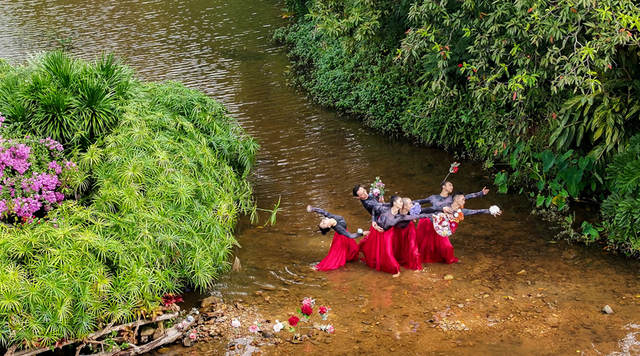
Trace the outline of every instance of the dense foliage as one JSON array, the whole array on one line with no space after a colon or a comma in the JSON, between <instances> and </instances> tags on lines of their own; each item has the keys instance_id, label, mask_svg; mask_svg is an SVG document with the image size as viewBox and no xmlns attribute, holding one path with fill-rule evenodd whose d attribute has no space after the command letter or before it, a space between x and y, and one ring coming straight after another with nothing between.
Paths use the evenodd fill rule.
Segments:
<instances>
[{"instance_id":1,"label":"dense foliage","mask_svg":"<svg viewBox=\"0 0 640 356\"><path fill-rule=\"evenodd\" d=\"M104 54L92 64L75 59L60 50L39 55L32 59L30 65L13 68L0 64L0 112L4 113L9 123L16 129L32 133L41 137L49 137L60 142L64 145L73 144L85 147L107 133L116 126L122 115L122 110L127 101L135 92L132 88L136 84L131 69L124 65L112 54Z\"/></svg>"},{"instance_id":2,"label":"dense foliage","mask_svg":"<svg viewBox=\"0 0 640 356\"><path fill-rule=\"evenodd\" d=\"M623 153L616 155L607 169L607 181L613 193L602 203L602 212L605 218L604 225L609 234L609 240L621 246L630 253L640 250L640 135L632 137L628 147Z\"/></svg>"},{"instance_id":3,"label":"dense foliage","mask_svg":"<svg viewBox=\"0 0 640 356\"><path fill-rule=\"evenodd\" d=\"M361 116L369 126L388 132L399 132L419 142L455 149L484 161L486 168L494 169L499 190L505 193L510 186L519 185L528 191L538 204L563 209L571 197L602 201L608 193L604 181L605 168L615 155L623 153L632 136L640 132L640 35L640 7L630 0L583 1L573 2L567 0L541 1L519 0L514 2L414 0L388 1L287 0L288 7L296 12L295 21L289 28L278 31L275 38L287 44L297 81L318 103Z\"/></svg>"},{"instance_id":4,"label":"dense foliage","mask_svg":"<svg viewBox=\"0 0 640 356\"><path fill-rule=\"evenodd\" d=\"M130 78L120 93L112 92L105 79L100 84L117 103L107 117L93 116L91 121L73 104L64 117L68 130L66 149L51 139L32 139L29 135L53 136L59 126L55 120L37 127L9 110L4 115L8 124L1 128L0 161L8 162L3 155L13 148L31 147L29 158L17 157L31 164L26 171L21 168L19 159L2 167L5 177L26 175L41 172L54 176L68 165L74 175L65 180L67 199L50 202L49 208L43 207L24 223L5 218L0 226L0 328L0 347L16 345L20 348L50 346L61 340L79 339L110 323L128 321L155 313L165 293L178 293L187 286L202 289L211 286L214 278L229 268L228 254L235 241L232 234L238 214L256 211L251 199L251 188L246 179L258 146L226 113L223 107L203 94L176 83L141 83ZM31 85L46 61L55 56L75 67L72 73L91 72L109 55L91 65L62 53L38 56L25 67L0 64L1 108L11 108L11 100L18 98L33 110L30 115L38 116L40 92L21 91ZM71 87L81 87L96 78L93 73L70 80ZM129 69L113 58L114 72L131 73ZM65 156L77 163L77 171L66 161ZM53 75L51 83L61 80Z\"/></svg>"}]
</instances>

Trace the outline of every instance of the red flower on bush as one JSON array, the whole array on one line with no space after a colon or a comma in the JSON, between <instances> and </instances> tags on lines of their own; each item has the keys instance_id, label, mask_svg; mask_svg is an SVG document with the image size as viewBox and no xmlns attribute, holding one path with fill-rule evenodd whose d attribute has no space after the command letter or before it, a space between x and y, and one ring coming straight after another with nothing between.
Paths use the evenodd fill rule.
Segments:
<instances>
[{"instance_id":1,"label":"red flower on bush","mask_svg":"<svg viewBox=\"0 0 640 356\"><path fill-rule=\"evenodd\" d=\"M308 305L303 305L301 309L302 314L309 316L313 313L313 309Z\"/></svg>"},{"instance_id":2,"label":"red flower on bush","mask_svg":"<svg viewBox=\"0 0 640 356\"><path fill-rule=\"evenodd\" d=\"M328 312L328 308L324 306L320 307L319 308L319 314L326 314Z\"/></svg>"},{"instance_id":3,"label":"red flower on bush","mask_svg":"<svg viewBox=\"0 0 640 356\"><path fill-rule=\"evenodd\" d=\"M298 323L300 319L296 316L295 315L288 319L289 325L294 326L296 326Z\"/></svg>"},{"instance_id":4,"label":"red flower on bush","mask_svg":"<svg viewBox=\"0 0 640 356\"><path fill-rule=\"evenodd\" d=\"M458 67L462 67L463 65L464 64L459 64Z\"/></svg>"},{"instance_id":5,"label":"red flower on bush","mask_svg":"<svg viewBox=\"0 0 640 356\"><path fill-rule=\"evenodd\" d=\"M162 297L162 304L166 306L169 306L178 302L184 302L183 298L180 295L166 294Z\"/></svg>"}]
</instances>

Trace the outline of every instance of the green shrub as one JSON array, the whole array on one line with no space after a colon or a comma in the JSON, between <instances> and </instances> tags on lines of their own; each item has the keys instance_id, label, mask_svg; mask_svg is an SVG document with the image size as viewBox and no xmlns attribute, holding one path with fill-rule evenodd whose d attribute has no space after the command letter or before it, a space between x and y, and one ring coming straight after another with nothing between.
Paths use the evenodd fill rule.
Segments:
<instances>
[{"instance_id":1,"label":"green shrub","mask_svg":"<svg viewBox=\"0 0 640 356\"><path fill-rule=\"evenodd\" d=\"M188 89L179 83L141 84L130 78L130 71L105 55L93 67L76 60L45 54L42 58L51 58L52 63L37 60L30 66L9 69L5 77L0 73L0 88L5 109L9 100L29 97L29 90L51 96L53 105L45 112L42 101L27 102L29 120L3 127L2 135L5 139L18 132L30 130L29 121L37 115L58 115L57 109L64 108L65 120L42 124L47 130L68 125L78 133L70 141L81 144L75 137L86 139L87 147L74 158L80 171L69 180L79 201L66 200L42 218L37 217L23 225L0 224L0 339L0 347L17 346L21 348L52 346L61 339L77 340L111 323L131 321L154 313L165 293L178 293L188 286L202 290L211 286L214 279L230 267L228 260L230 249L236 242L232 234L239 213L255 213L256 208L251 199L251 187L246 179L259 146L227 114L223 106L197 91ZM60 73L55 77L44 74L43 66ZM104 110L113 110L118 119L111 122L113 116ZM75 63L79 68L69 70L69 63ZM47 92L46 86L50 84L55 92ZM135 85L134 96L128 85Z\"/></svg>"},{"instance_id":2,"label":"green shrub","mask_svg":"<svg viewBox=\"0 0 640 356\"><path fill-rule=\"evenodd\" d=\"M619 246L628 254L640 254L640 135L636 135L630 141L625 151L613 157L612 163L608 166L606 180L612 193L602 204L602 214L605 219L603 223L611 243Z\"/></svg>"}]
</instances>

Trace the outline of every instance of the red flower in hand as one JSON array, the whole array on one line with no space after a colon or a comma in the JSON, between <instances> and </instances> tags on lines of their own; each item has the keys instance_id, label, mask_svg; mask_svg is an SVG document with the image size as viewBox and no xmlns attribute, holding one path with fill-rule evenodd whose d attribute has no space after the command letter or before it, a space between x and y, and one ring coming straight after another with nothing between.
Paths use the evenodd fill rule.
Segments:
<instances>
[{"instance_id":1,"label":"red flower in hand","mask_svg":"<svg viewBox=\"0 0 640 356\"><path fill-rule=\"evenodd\" d=\"M453 167L453 173L457 173L458 169L458 167Z\"/></svg>"},{"instance_id":2,"label":"red flower in hand","mask_svg":"<svg viewBox=\"0 0 640 356\"><path fill-rule=\"evenodd\" d=\"M328 310L328 308L324 306L320 307L319 308L319 314L326 314Z\"/></svg>"},{"instance_id":3,"label":"red flower in hand","mask_svg":"<svg viewBox=\"0 0 640 356\"><path fill-rule=\"evenodd\" d=\"M289 324L292 326L296 326L298 323L300 319L296 316L295 315L288 319Z\"/></svg>"},{"instance_id":4,"label":"red flower in hand","mask_svg":"<svg viewBox=\"0 0 640 356\"><path fill-rule=\"evenodd\" d=\"M309 316L313 313L313 309L308 305L303 305L301 309L302 314Z\"/></svg>"},{"instance_id":5,"label":"red flower in hand","mask_svg":"<svg viewBox=\"0 0 640 356\"><path fill-rule=\"evenodd\" d=\"M456 233L455 232L458 226L458 223L454 222L451 222L450 224L450 228L452 233Z\"/></svg>"}]
</instances>

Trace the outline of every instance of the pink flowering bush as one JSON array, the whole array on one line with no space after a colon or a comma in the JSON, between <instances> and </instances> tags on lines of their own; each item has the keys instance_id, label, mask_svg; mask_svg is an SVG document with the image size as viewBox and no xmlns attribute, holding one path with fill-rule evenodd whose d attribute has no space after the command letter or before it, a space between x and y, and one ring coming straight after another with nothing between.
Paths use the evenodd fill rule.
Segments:
<instances>
[{"instance_id":1,"label":"pink flowering bush","mask_svg":"<svg viewBox=\"0 0 640 356\"><path fill-rule=\"evenodd\" d=\"M71 175L77 171L76 164L63 158L63 148L61 144L49 138L45 139L38 139L27 136L22 139L6 139L0 136L0 220L8 222L32 221L36 215L43 216L55 206L65 199L64 190L68 188L66 183ZM0 113L0 126L4 119Z\"/></svg>"}]
</instances>

